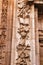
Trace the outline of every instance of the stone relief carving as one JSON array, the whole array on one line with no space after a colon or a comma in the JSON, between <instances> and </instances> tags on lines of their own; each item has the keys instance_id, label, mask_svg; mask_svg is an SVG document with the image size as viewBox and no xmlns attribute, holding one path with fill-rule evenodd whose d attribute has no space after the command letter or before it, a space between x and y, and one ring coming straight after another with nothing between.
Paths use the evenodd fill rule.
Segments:
<instances>
[{"instance_id":1,"label":"stone relief carving","mask_svg":"<svg viewBox=\"0 0 43 65\"><path fill-rule=\"evenodd\" d=\"M20 36L20 41L18 45L17 46L17 50L18 58L16 59L17 61L16 65L30 65L31 60L30 59L30 45L28 43L26 46L26 39L29 37L28 34L30 31L29 18L30 20L30 5L26 3L29 1L22 0L18 0L17 3L17 19L18 17L20 27L18 29L18 33L21 37Z\"/></svg>"},{"instance_id":2,"label":"stone relief carving","mask_svg":"<svg viewBox=\"0 0 43 65\"><path fill-rule=\"evenodd\" d=\"M2 0L2 8L1 19L0 32L0 65L5 65L5 61L4 63L5 59L5 54L6 42L6 38L7 34L6 36L7 28L7 14L8 4L8 0Z\"/></svg>"}]
</instances>

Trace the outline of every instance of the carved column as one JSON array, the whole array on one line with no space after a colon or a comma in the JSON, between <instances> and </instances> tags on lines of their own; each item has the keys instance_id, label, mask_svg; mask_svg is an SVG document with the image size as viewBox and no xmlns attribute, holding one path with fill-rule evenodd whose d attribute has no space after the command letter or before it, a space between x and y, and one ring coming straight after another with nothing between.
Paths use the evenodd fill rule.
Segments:
<instances>
[{"instance_id":1,"label":"carved column","mask_svg":"<svg viewBox=\"0 0 43 65\"><path fill-rule=\"evenodd\" d=\"M34 24L35 26L34 17L34 4L30 2L30 5L28 0L16 0L18 1L14 0L14 11L13 24L13 30L12 43L12 52L11 65L37 65L35 64L36 62L35 58L36 60L35 55L35 28Z\"/></svg>"},{"instance_id":2,"label":"carved column","mask_svg":"<svg viewBox=\"0 0 43 65\"><path fill-rule=\"evenodd\" d=\"M16 61L16 65L31 65L30 52L31 51L30 44L29 39L30 41L30 35L29 37L30 31L30 15L31 7L28 3L28 1L22 0L18 0L17 3L17 15L16 28L17 26L16 31L17 43L16 50L17 56Z\"/></svg>"}]
</instances>

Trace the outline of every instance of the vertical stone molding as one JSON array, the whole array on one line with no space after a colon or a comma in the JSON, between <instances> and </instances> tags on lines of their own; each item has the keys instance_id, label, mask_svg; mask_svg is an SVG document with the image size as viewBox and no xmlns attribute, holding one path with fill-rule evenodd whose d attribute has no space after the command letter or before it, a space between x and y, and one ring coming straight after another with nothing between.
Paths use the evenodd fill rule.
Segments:
<instances>
[{"instance_id":1,"label":"vertical stone molding","mask_svg":"<svg viewBox=\"0 0 43 65\"><path fill-rule=\"evenodd\" d=\"M9 7L11 7L11 5L10 0L3 0L1 1L2 5L0 6L2 6L1 11L0 17L1 16L0 20L1 18L0 23L0 65L9 65L10 64L10 60L11 48L11 37L12 31L11 33L12 27L11 28L12 24L11 26L12 22L12 11L11 13L12 9L11 11ZM9 3L10 3L10 4L9 5ZM10 13L9 14L9 12L10 12ZM10 14L11 14L11 15L10 16Z\"/></svg>"},{"instance_id":2,"label":"vertical stone molding","mask_svg":"<svg viewBox=\"0 0 43 65\"><path fill-rule=\"evenodd\" d=\"M28 38L29 40L30 27L30 23L29 25L30 21L30 5L29 5L27 0L17 0L17 20L18 20L16 24L18 23L17 32L17 38L18 40L16 48L17 50L17 54L16 65L31 65L30 54L31 49L30 48L29 41ZM19 35L19 39L18 37ZM28 40L28 41L27 41L27 40Z\"/></svg>"}]
</instances>

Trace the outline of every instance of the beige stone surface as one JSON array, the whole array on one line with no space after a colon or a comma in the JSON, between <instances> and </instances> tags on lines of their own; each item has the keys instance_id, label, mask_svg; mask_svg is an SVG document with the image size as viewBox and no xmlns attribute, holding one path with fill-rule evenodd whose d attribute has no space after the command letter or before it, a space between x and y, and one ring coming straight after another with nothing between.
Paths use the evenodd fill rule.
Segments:
<instances>
[{"instance_id":1,"label":"beige stone surface","mask_svg":"<svg viewBox=\"0 0 43 65\"><path fill-rule=\"evenodd\" d=\"M0 65L43 65L43 52L42 54L43 50L43 4L42 6L43 2L42 1L36 0L32 1L34 0L0 0Z\"/></svg>"}]
</instances>

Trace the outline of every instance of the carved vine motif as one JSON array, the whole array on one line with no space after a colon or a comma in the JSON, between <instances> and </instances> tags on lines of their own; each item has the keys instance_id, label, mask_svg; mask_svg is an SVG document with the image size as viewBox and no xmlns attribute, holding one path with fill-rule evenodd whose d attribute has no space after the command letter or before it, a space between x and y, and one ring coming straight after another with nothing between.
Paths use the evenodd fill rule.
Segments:
<instances>
[{"instance_id":1,"label":"carved vine motif","mask_svg":"<svg viewBox=\"0 0 43 65\"><path fill-rule=\"evenodd\" d=\"M17 16L19 21L20 27L19 29L18 27L18 32L21 36L20 41L17 47L18 58L16 59L17 61L16 65L30 65L30 48L29 43L27 46L26 43L26 39L28 36L29 31L30 32L29 20L30 14L30 5L27 4L27 1L23 0L18 0L18 5L17 9L18 7L17 12ZM24 21L27 19L29 21Z\"/></svg>"},{"instance_id":2,"label":"carved vine motif","mask_svg":"<svg viewBox=\"0 0 43 65\"><path fill-rule=\"evenodd\" d=\"M6 38L7 34L6 36L7 26L7 14L8 4L8 0L2 0L2 8L1 19L0 32L0 60L1 60L0 64L3 65L5 64L3 62L5 60L5 56L4 53L5 55L5 50L4 50L6 47ZM3 61L2 61L2 60L3 60Z\"/></svg>"}]
</instances>

